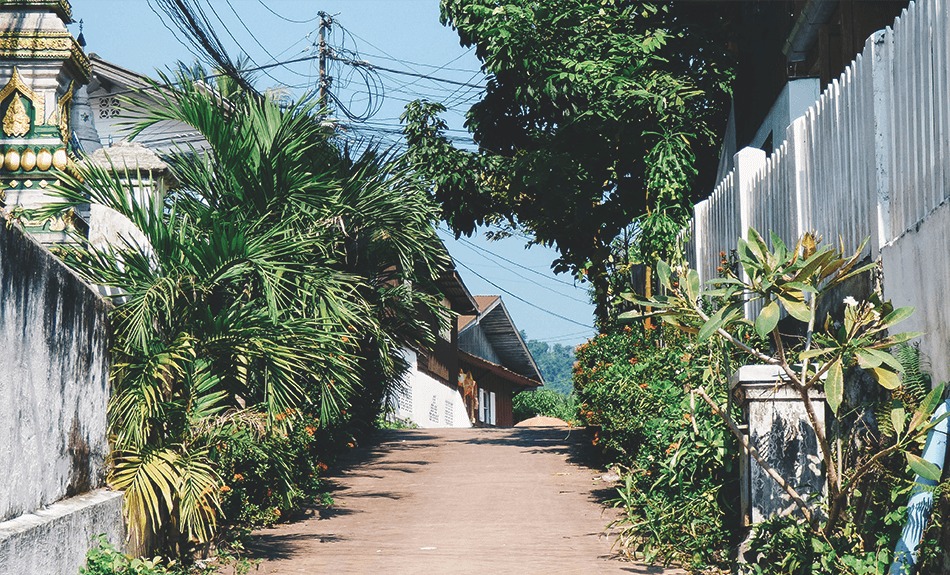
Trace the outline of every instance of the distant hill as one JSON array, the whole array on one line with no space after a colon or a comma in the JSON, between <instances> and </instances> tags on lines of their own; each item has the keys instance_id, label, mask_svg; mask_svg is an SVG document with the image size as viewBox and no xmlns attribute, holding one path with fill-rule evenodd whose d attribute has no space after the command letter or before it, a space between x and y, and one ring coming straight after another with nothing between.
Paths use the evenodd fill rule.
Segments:
<instances>
[{"instance_id":1,"label":"distant hill","mask_svg":"<svg viewBox=\"0 0 950 575\"><path fill-rule=\"evenodd\" d=\"M522 330L521 335L526 341L528 349L538 366L545 381L545 388L553 390L565 395L573 393L572 374L573 366L575 359L573 347L559 344L550 345L546 342L535 340L527 340L526 335Z\"/></svg>"}]
</instances>

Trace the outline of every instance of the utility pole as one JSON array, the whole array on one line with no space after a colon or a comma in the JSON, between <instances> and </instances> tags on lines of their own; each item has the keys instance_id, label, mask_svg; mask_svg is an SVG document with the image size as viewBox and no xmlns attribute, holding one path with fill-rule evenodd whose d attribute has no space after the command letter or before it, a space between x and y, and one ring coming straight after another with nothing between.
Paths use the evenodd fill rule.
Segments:
<instances>
[{"instance_id":1,"label":"utility pole","mask_svg":"<svg viewBox=\"0 0 950 575\"><path fill-rule=\"evenodd\" d=\"M326 63L328 51L326 41L326 32L332 24L332 18L326 13L321 11L317 13L321 19L319 30L318 50L319 62L318 103L321 109L325 108L327 104L327 93L331 79L327 77Z\"/></svg>"}]
</instances>

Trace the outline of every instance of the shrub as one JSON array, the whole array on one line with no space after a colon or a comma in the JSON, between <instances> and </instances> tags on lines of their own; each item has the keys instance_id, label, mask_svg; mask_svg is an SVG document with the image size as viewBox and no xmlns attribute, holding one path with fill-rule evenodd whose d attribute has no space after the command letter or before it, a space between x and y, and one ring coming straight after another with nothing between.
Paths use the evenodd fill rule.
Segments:
<instances>
[{"instance_id":1,"label":"shrub","mask_svg":"<svg viewBox=\"0 0 950 575\"><path fill-rule=\"evenodd\" d=\"M284 433L272 433L259 438L253 429L243 428L218 447L217 456L224 484L221 488L222 509L229 522L242 528L270 526L287 517L304 504L312 502L330 502L321 477L339 453L346 449L348 434L341 427L320 427L316 419L302 414L293 428Z\"/></svg>"},{"instance_id":2,"label":"shrub","mask_svg":"<svg viewBox=\"0 0 950 575\"><path fill-rule=\"evenodd\" d=\"M96 545L86 553L86 567L80 567L79 571L80 575L171 575L181 571L175 570L175 561L167 568L163 565L162 558L146 559L129 557L117 549L105 539L105 535L100 535L94 538Z\"/></svg>"},{"instance_id":3,"label":"shrub","mask_svg":"<svg viewBox=\"0 0 950 575\"><path fill-rule=\"evenodd\" d=\"M641 554L649 561L677 562L696 567L726 564L730 546L738 542L739 522L737 445L706 405L690 403L689 389L718 380L711 375L725 369L725 358L717 348L693 343L689 338L667 327L650 328L641 323L605 332L578 348L574 376L575 393L579 399L581 420L596 430L593 441L607 462L616 462L628 470L614 505L624 508L624 516L613 526L620 528L620 550L630 555ZM721 385L708 390L723 399L726 389Z\"/></svg>"}]
</instances>

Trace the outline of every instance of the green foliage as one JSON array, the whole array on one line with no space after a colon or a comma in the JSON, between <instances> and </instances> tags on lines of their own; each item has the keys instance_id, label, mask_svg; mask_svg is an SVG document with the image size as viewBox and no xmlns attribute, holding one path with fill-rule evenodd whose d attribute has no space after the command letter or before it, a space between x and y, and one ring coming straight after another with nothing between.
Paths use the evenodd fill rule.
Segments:
<instances>
[{"instance_id":1,"label":"green foliage","mask_svg":"<svg viewBox=\"0 0 950 575\"><path fill-rule=\"evenodd\" d=\"M525 341L530 353L537 364L545 382L545 389L550 389L565 395L572 393L572 385L571 381L573 364L575 360L573 348L559 344L550 344L537 340L528 340L522 330L522 337Z\"/></svg>"},{"instance_id":2,"label":"green foliage","mask_svg":"<svg viewBox=\"0 0 950 575\"><path fill-rule=\"evenodd\" d=\"M802 523L790 517L775 517L757 525L756 536L750 544L750 551L755 557L755 561L750 563L748 572L758 575L798 575L828 573L846 573L856 575L886 574L892 561L891 553L885 548L867 551L862 551L860 539L852 532L850 537L846 536L821 537ZM895 514L888 519L891 524L896 524L901 514Z\"/></svg>"},{"instance_id":3,"label":"green foliage","mask_svg":"<svg viewBox=\"0 0 950 575\"><path fill-rule=\"evenodd\" d=\"M489 80L484 97L467 113L467 125L480 149L475 154L455 148L446 136L441 104L411 102L403 116L410 157L419 167L419 175L430 184L446 220L458 234L472 234L478 224L497 223L532 234L532 242L555 246L561 252L554 271L570 271L594 282L598 316L603 317L607 300L605 268L612 240L631 222L653 210L660 212L687 204L690 186L695 181L697 149L714 173L719 146L712 141L710 126L720 126L728 112L732 59L722 39L723 24L734 9L726 5L589 0L508 1L482 0L442 0L442 22L456 30L463 46L474 46ZM650 219L643 228L670 228Z\"/></svg>"},{"instance_id":4,"label":"green foliage","mask_svg":"<svg viewBox=\"0 0 950 575\"><path fill-rule=\"evenodd\" d=\"M163 563L162 559L158 557L152 559L134 558L127 556L107 541L104 535L100 535L94 538L96 545L86 553L86 567L80 567L79 575L172 575L176 573L186 573L187 569L177 569L174 560L167 568Z\"/></svg>"},{"instance_id":5,"label":"green foliage","mask_svg":"<svg viewBox=\"0 0 950 575\"><path fill-rule=\"evenodd\" d=\"M230 436L217 447L216 457L224 485L220 486L223 514L234 524L244 527L263 527L272 525L292 514L302 503L318 501L325 497L326 487L321 480L321 476L347 441L352 441L344 429L337 426L322 426L310 415L302 414L292 429L284 433L271 433L263 437L258 436L254 429L246 428Z\"/></svg>"},{"instance_id":6,"label":"green foliage","mask_svg":"<svg viewBox=\"0 0 950 575\"><path fill-rule=\"evenodd\" d=\"M577 420L577 403L574 395L564 395L554 390L541 388L533 391L524 391L516 395L513 400L513 410L515 423L538 415L558 418L566 422L572 423Z\"/></svg>"},{"instance_id":7,"label":"green foliage","mask_svg":"<svg viewBox=\"0 0 950 575\"><path fill-rule=\"evenodd\" d=\"M619 548L628 555L640 554L649 561L677 562L694 567L728 564L730 546L736 543L738 520L738 453L736 442L722 427L707 405L692 403L689 390L710 381L715 397L725 398L724 380L713 375L728 370L728 358L707 343L700 345L669 328L652 329L640 324L604 333L578 348L574 382L583 421L596 429L594 441L607 461L619 462L627 471L615 505L624 509L624 515L614 526L620 528Z\"/></svg>"},{"instance_id":8,"label":"green foliage","mask_svg":"<svg viewBox=\"0 0 950 575\"><path fill-rule=\"evenodd\" d=\"M433 328L420 317L446 317L436 283L450 262L432 226L437 211L400 163L370 148L355 157L329 143L332 134L305 104L285 108L252 94L236 93L228 103L184 72L150 87L135 115L132 136L168 120L192 126L207 142L208 150L178 149L165 158L178 184L162 196L132 167L80 165L74 173L61 175L60 201L45 213L62 212L92 202L126 217L135 231L112 245L94 245L82 238L60 249L61 257L87 280L115 292L112 383L114 394L108 410L113 449L110 485L125 492L125 511L132 532L141 537L154 532L168 552L185 554L192 545L209 541L219 525L224 490L235 472L228 466L261 463L261 481L278 482L279 504L256 490L243 494L258 512L228 508L242 520L262 523L266 510L286 510L312 490L307 469L298 469L300 432L310 427L372 425L387 391L406 367L397 352L403 344L425 348L434 340Z\"/></svg>"},{"instance_id":9,"label":"green foliage","mask_svg":"<svg viewBox=\"0 0 950 575\"><path fill-rule=\"evenodd\" d=\"M885 532L900 512L891 504L908 494L911 471L933 481L939 480L938 469L917 456L924 436L936 423L929 420L944 394L943 384L932 390L925 388L927 379L920 373L918 356L899 345L920 334L893 332L894 326L911 314L912 308L896 309L873 294L865 302L845 297L841 322L816 316L820 300L850 278L872 269L875 264L859 265L863 245L850 257L833 248L818 249L820 238L805 233L794 248L789 250L778 236L771 235L771 249L756 231L749 229L748 239L739 241L737 256L745 274L741 279L732 269L722 268L722 277L711 281L715 288L702 291L696 271L658 261L656 267L664 293L648 300L629 294L628 299L654 311L634 311L623 314L628 318L655 316L683 332L695 334L697 341L709 341L746 351L761 362L778 366L784 374L784 383L799 393L816 435L828 483L828 497L807 502L790 486L783 487L807 521L800 525L791 519L771 523L757 534L756 547L767 559L755 561L763 573L806 573L835 571L874 572L886 558L889 539ZM862 381L855 376L859 369L880 385L875 394L862 393L864 398L884 395L883 403L870 409L880 414L881 438L862 436L869 422L855 423L868 406L850 404L844 388ZM808 390L822 385L834 417L829 426L817 416ZM756 349L735 334L744 327L772 340L771 354ZM800 340L779 330L779 317L782 310L803 324L804 335ZM692 392L718 411L736 435L741 435L730 415L701 387ZM744 317L749 302L760 302L760 311L752 321ZM863 491L868 500L861 511L851 506ZM861 540L861 552L844 552L856 540ZM719 308L706 313L707 300L717 301ZM898 374L904 370L909 376L905 386ZM890 354L894 348L904 363ZM783 554L782 561L768 553ZM798 550L787 558L788 549Z\"/></svg>"}]
</instances>

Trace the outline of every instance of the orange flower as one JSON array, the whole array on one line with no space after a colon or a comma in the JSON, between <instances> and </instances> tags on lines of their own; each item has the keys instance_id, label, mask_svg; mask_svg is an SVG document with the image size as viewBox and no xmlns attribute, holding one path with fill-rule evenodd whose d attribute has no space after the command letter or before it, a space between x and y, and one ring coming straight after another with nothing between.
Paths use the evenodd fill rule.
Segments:
<instances>
[{"instance_id":1,"label":"orange flower","mask_svg":"<svg viewBox=\"0 0 950 575\"><path fill-rule=\"evenodd\" d=\"M647 389L649 387L648 383L641 383L639 387L643 389Z\"/></svg>"},{"instance_id":2,"label":"orange flower","mask_svg":"<svg viewBox=\"0 0 950 575\"><path fill-rule=\"evenodd\" d=\"M347 343L349 342L349 338L343 335L341 339L343 343Z\"/></svg>"},{"instance_id":3,"label":"orange flower","mask_svg":"<svg viewBox=\"0 0 950 575\"><path fill-rule=\"evenodd\" d=\"M219 490L222 492L227 492L231 491L231 488L227 485L222 485Z\"/></svg>"},{"instance_id":4,"label":"orange flower","mask_svg":"<svg viewBox=\"0 0 950 575\"><path fill-rule=\"evenodd\" d=\"M234 481L242 481L244 478L243 474L237 473L233 476Z\"/></svg>"},{"instance_id":5,"label":"orange flower","mask_svg":"<svg viewBox=\"0 0 950 575\"><path fill-rule=\"evenodd\" d=\"M328 468L328 466L324 463L322 462L318 462L317 464L317 468L322 472L326 471Z\"/></svg>"},{"instance_id":6,"label":"orange flower","mask_svg":"<svg viewBox=\"0 0 950 575\"><path fill-rule=\"evenodd\" d=\"M691 414L687 413L685 414L684 415L684 419L688 422L692 420Z\"/></svg>"},{"instance_id":7,"label":"orange flower","mask_svg":"<svg viewBox=\"0 0 950 575\"><path fill-rule=\"evenodd\" d=\"M720 251L720 257L725 258L727 254L726 253L725 251Z\"/></svg>"},{"instance_id":8,"label":"orange flower","mask_svg":"<svg viewBox=\"0 0 950 575\"><path fill-rule=\"evenodd\" d=\"M667 449L666 452L667 456L668 455L672 453L674 451L679 448L679 444L680 443L676 442L671 444L670 445Z\"/></svg>"},{"instance_id":9,"label":"orange flower","mask_svg":"<svg viewBox=\"0 0 950 575\"><path fill-rule=\"evenodd\" d=\"M315 427L309 425L305 427L305 429L306 433L311 437L313 437L316 429Z\"/></svg>"}]
</instances>

